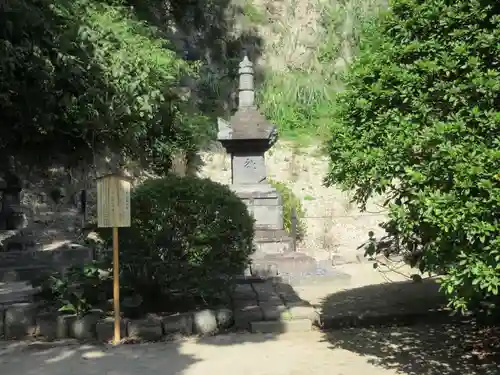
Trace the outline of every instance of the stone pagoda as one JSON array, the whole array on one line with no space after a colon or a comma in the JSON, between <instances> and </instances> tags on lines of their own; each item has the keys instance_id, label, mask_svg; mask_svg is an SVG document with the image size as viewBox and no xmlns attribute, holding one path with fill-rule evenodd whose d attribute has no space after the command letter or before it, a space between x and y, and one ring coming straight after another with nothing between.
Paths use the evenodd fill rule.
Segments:
<instances>
[{"instance_id":1,"label":"stone pagoda","mask_svg":"<svg viewBox=\"0 0 500 375\"><path fill-rule=\"evenodd\" d=\"M255 257L259 258L271 254L279 254L291 251L291 239L284 230L283 223L283 210L281 198L276 189L268 183L265 162L265 154L273 145L277 139L277 132L276 127L268 122L255 106L254 77L253 65L246 55L239 67L239 104L238 109L228 122L222 119L218 118L218 139L231 157L231 188L246 204L249 211L254 217L256 234L255 240L256 250Z\"/></svg>"},{"instance_id":2,"label":"stone pagoda","mask_svg":"<svg viewBox=\"0 0 500 375\"><path fill-rule=\"evenodd\" d=\"M231 157L231 188L246 204L255 221L255 241L256 251L253 257L250 272L252 276L264 277L269 276L278 276L290 283L303 283L305 279L316 282L318 278L325 280L339 277L338 273L332 271L330 262L319 262L305 254L293 251L292 238L284 231L283 220L283 209L281 197L277 191L267 180L267 175L265 163L265 154L277 140L277 130L258 110L255 104L254 77L253 63L245 56L239 65L239 103L237 111L228 121L218 118L218 140L223 146Z\"/></svg>"}]
</instances>

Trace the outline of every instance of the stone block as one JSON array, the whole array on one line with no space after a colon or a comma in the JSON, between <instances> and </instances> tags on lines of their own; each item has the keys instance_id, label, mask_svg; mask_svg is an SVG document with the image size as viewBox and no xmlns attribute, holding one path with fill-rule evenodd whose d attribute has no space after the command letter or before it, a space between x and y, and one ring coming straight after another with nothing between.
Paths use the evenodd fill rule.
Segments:
<instances>
[{"instance_id":1,"label":"stone block","mask_svg":"<svg viewBox=\"0 0 500 375\"><path fill-rule=\"evenodd\" d=\"M256 253L259 254L269 255L270 254L279 254L288 253L292 251L292 241L278 241L274 242L268 241L266 242L256 241Z\"/></svg>"},{"instance_id":2,"label":"stone block","mask_svg":"<svg viewBox=\"0 0 500 375\"><path fill-rule=\"evenodd\" d=\"M35 335L36 331L36 306L31 303L21 303L8 306L5 312L4 319L4 334L7 339L20 339Z\"/></svg>"},{"instance_id":3,"label":"stone block","mask_svg":"<svg viewBox=\"0 0 500 375\"><path fill-rule=\"evenodd\" d=\"M45 338L49 340L60 339L64 339L69 337L69 332L68 315L61 315L57 313L49 312L45 313L37 314L36 321L37 330L36 334ZM73 318L69 318L70 321Z\"/></svg>"},{"instance_id":4,"label":"stone block","mask_svg":"<svg viewBox=\"0 0 500 375\"><path fill-rule=\"evenodd\" d=\"M307 332L312 330L312 322L306 318L301 320L281 321L262 321L254 322L250 323L250 328L252 333L273 333L280 334L278 333L301 332Z\"/></svg>"},{"instance_id":5,"label":"stone block","mask_svg":"<svg viewBox=\"0 0 500 375\"><path fill-rule=\"evenodd\" d=\"M256 222L256 228L275 229L283 229L282 206L273 204L273 201L266 202L262 201L257 204L254 203L251 207L251 211Z\"/></svg>"},{"instance_id":6,"label":"stone block","mask_svg":"<svg viewBox=\"0 0 500 375\"><path fill-rule=\"evenodd\" d=\"M73 245L66 248L59 249L53 250L52 263L61 266L67 266L77 264L84 264L92 261L92 250L88 248L81 246L75 246Z\"/></svg>"},{"instance_id":7,"label":"stone block","mask_svg":"<svg viewBox=\"0 0 500 375\"><path fill-rule=\"evenodd\" d=\"M156 341L160 340L163 336L163 329L161 319L157 317L147 317L149 318L138 320L133 320L129 321L128 326L128 335L132 338L145 340L150 341Z\"/></svg>"},{"instance_id":8,"label":"stone block","mask_svg":"<svg viewBox=\"0 0 500 375\"><path fill-rule=\"evenodd\" d=\"M184 335L191 335L193 332L193 315L190 313L185 313L179 314L174 315L166 316L162 318L163 332L166 334L176 334L178 333Z\"/></svg>"},{"instance_id":9,"label":"stone block","mask_svg":"<svg viewBox=\"0 0 500 375\"><path fill-rule=\"evenodd\" d=\"M273 302L276 304L280 304L282 303L281 299L276 292L273 284L269 282L262 283L256 283L252 284L257 296L258 303L265 302Z\"/></svg>"},{"instance_id":10,"label":"stone block","mask_svg":"<svg viewBox=\"0 0 500 375\"><path fill-rule=\"evenodd\" d=\"M254 290L250 284L237 284L234 289L231 296L234 301L238 301L242 300L245 301L252 300L256 300L257 296Z\"/></svg>"},{"instance_id":11,"label":"stone block","mask_svg":"<svg viewBox=\"0 0 500 375\"><path fill-rule=\"evenodd\" d=\"M283 219L281 197L274 187L266 183L254 183L248 182L243 184L233 183L231 187L247 206L249 212L255 219L255 228L276 229L278 230L283 229Z\"/></svg>"},{"instance_id":12,"label":"stone block","mask_svg":"<svg viewBox=\"0 0 500 375\"><path fill-rule=\"evenodd\" d=\"M23 282L12 282L4 286L0 286L0 306L6 306L10 305L14 303L20 303L33 302L33 295L38 292L38 288L34 288L27 284Z\"/></svg>"},{"instance_id":13,"label":"stone block","mask_svg":"<svg viewBox=\"0 0 500 375\"><path fill-rule=\"evenodd\" d=\"M244 153L243 154L235 153L232 158L232 174L233 184L237 185L242 184L257 184L266 179L266 169L264 155L259 155Z\"/></svg>"},{"instance_id":14,"label":"stone block","mask_svg":"<svg viewBox=\"0 0 500 375\"><path fill-rule=\"evenodd\" d=\"M104 342L108 342L114 339L114 331L115 319L111 317L107 317L100 320L96 323L96 336L98 341ZM127 319L120 319L120 334L121 338L127 337Z\"/></svg>"},{"instance_id":15,"label":"stone block","mask_svg":"<svg viewBox=\"0 0 500 375\"><path fill-rule=\"evenodd\" d=\"M264 302L259 304L262 310L264 320L268 321L281 320L290 320L291 316L288 310L285 305L281 304L277 304L268 302Z\"/></svg>"},{"instance_id":16,"label":"stone block","mask_svg":"<svg viewBox=\"0 0 500 375\"><path fill-rule=\"evenodd\" d=\"M292 320L308 319L310 320L314 323L319 323L320 319L319 313L316 310L313 306L301 305L298 305L294 306L289 306L288 309Z\"/></svg>"},{"instance_id":17,"label":"stone block","mask_svg":"<svg viewBox=\"0 0 500 375\"><path fill-rule=\"evenodd\" d=\"M217 323L220 329L226 329L230 327L234 324L234 315L232 309L222 308L216 311Z\"/></svg>"},{"instance_id":18,"label":"stone block","mask_svg":"<svg viewBox=\"0 0 500 375\"><path fill-rule=\"evenodd\" d=\"M258 305L257 297L253 299L243 300L234 300L233 303L233 311L246 308L252 306Z\"/></svg>"},{"instance_id":19,"label":"stone block","mask_svg":"<svg viewBox=\"0 0 500 375\"><path fill-rule=\"evenodd\" d=\"M276 291L285 304L286 306L290 306L303 305L308 303L301 299L295 291L292 286L286 283L276 283L275 285Z\"/></svg>"},{"instance_id":20,"label":"stone block","mask_svg":"<svg viewBox=\"0 0 500 375\"><path fill-rule=\"evenodd\" d=\"M0 270L0 282L7 283L11 283L20 281L22 278L20 274L17 270L13 270L8 268L3 268L1 269Z\"/></svg>"},{"instance_id":21,"label":"stone block","mask_svg":"<svg viewBox=\"0 0 500 375\"><path fill-rule=\"evenodd\" d=\"M251 276L260 278L264 278L266 279L271 277L275 277L279 274L277 265L273 264L263 263L256 261L251 264L250 268L250 272Z\"/></svg>"},{"instance_id":22,"label":"stone block","mask_svg":"<svg viewBox=\"0 0 500 375\"><path fill-rule=\"evenodd\" d=\"M241 328L248 329L250 322L259 321L263 319L263 315L262 310L259 305L255 304L253 305L248 305L244 307L235 309L234 312L234 323L237 328Z\"/></svg>"},{"instance_id":23,"label":"stone block","mask_svg":"<svg viewBox=\"0 0 500 375\"><path fill-rule=\"evenodd\" d=\"M96 327L99 320L103 318L103 312L99 310L94 310L81 317L74 315L70 318L71 317L66 318L69 326L69 337L74 338L80 340L91 340L96 338Z\"/></svg>"},{"instance_id":24,"label":"stone block","mask_svg":"<svg viewBox=\"0 0 500 375\"><path fill-rule=\"evenodd\" d=\"M216 314L213 310L205 309L207 310L198 311L193 313L193 317L194 329L195 333L202 335L208 335L216 333L218 331L218 327Z\"/></svg>"}]
</instances>

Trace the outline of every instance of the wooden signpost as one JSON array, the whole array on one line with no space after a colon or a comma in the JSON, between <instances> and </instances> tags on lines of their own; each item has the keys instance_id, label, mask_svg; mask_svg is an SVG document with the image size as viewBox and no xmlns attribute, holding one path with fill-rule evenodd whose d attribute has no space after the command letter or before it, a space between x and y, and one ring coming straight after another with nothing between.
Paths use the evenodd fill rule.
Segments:
<instances>
[{"instance_id":1,"label":"wooden signpost","mask_svg":"<svg viewBox=\"0 0 500 375\"><path fill-rule=\"evenodd\" d=\"M120 307L119 284L119 258L118 227L129 227L131 223L130 204L131 178L116 173L100 176L97 180L97 205L98 227L103 228L112 228L113 232L113 290L114 312L114 343L117 344L121 341L120 326Z\"/></svg>"}]
</instances>

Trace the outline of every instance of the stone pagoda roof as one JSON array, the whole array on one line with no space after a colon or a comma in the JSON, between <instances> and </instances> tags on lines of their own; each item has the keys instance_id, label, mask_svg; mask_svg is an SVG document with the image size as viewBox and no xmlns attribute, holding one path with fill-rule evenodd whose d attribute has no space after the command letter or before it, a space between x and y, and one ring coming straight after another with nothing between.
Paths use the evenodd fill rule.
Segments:
<instances>
[{"instance_id":1,"label":"stone pagoda roof","mask_svg":"<svg viewBox=\"0 0 500 375\"><path fill-rule=\"evenodd\" d=\"M239 108L235 114L230 119L230 127L232 130L232 139L268 139L275 130L275 126L270 123L258 110L256 107L248 107L246 108Z\"/></svg>"},{"instance_id":2,"label":"stone pagoda roof","mask_svg":"<svg viewBox=\"0 0 500 375\"><path fill-rule=\"evenodd\" d=\"M228 122L219 118L218 122L219 130L218 138L222 141L235 140L267 140L276 137L276 127L267 120L258 109L255 104L254 79L254 71L252 62L245 56L239 65L239 102L238 109Z\"/></svg>"}]
</instances>

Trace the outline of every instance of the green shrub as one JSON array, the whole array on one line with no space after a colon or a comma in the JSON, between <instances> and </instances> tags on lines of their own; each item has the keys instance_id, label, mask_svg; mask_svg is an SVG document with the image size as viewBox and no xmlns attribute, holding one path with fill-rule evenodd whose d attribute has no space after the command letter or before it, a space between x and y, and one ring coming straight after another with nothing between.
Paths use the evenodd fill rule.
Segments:
<instances>
[{"instance_id":1,"label":"green shrub","mask_svg":"<svg viewBox=\"0 0 500 375\"><path fill-rule=\"evenodd\" d=\"M293 212L294 208L297 220L297 239L301 239L304 237L306 228L305 226L304 219L305 214L300 200L293 192L285 183L271 180L269 180L270 184L275 187L280 194L282 198L283 208L283 214L284 228L290 235L292 232L292 220Z\"/></svg>"},{"instance_id":2,"label":"green shrub","mask_svg":"<svg viewBox=\"0 0 500 375\"><path fill-rule=\"evenodd\" d=\"M295 60L280 72L267 72L262 85L260 85L257 98L261 108L269 119L278 126L281 137L305 144L328 137L332 115L336 106L334 97L343 86L339 76L343 71L343 62L349 63L351 55L356 55L358 51L360 34L363 25L386 6L387 0L350 0L348 1L320 1L311 3L315 13L319 15L317 27L315 31L318 42L313 50L309 49L308 57L299 61ZM280 32L281 38L278 54L287 54L297 49L301 42L289 37L293 33L286 27Z\"/></svg>"},{"instance_id":3,"label":"green shrub","mask_svg":"<svg viewBox=\"0 0 500 375\"><path fill-rule=\"evenodd\" d=\"M76 266L69 268L65 273L57 272L49 273L32 280L31 285L40 289L35 296L37 301L47 304L51 308L55 308L62 313L75 314L80 317L86 314L93 308L98 307L102 307L111 296L111 280L106 273L102 273L96 264L90 264L83 266Z\"/></svg>"},{"instance_id":4,"label":"green shrub","mask_svg":"<svg viewBox=\"0 0 500 375\"><path fill-rule=\"evenodd\" d=\"M460 0L450 1L394 0L390 10L366 33L361 55L345 78L346 90L338 99L338 110L329 147L331 167L327 180L330 184L341 183L345 188L356 189L355 199L362 205L377 192L389 196L390 217L385 226L390 241L378 242L370 251L403 251L414 266L418 265L422 271L444 274L443 288L455 309L465 309L471 302L489 299L498 295L500 283L500 115L498 111L500 103L500 3L496 0Z\"/></svg>"},{"instance_id":5,"label":"green shrub","mask_svg":"<svg viewBox=\"0 0 500 375\"><path fill-rule=\"evenodd\" d=\"M133 190L131 201L131 211L132 217L131 228L120 228L120 267L124 296L132 292L140 295L145 304L154 304L167 295L178 295L211 299L223 290L230 278L242 273L249 263L249 258L253 251L254 222L245 205L228 187L209 180L189 176L183 177L169 175L165 178L148 180ZM109 232L104 237L109 243Z\"/></svg>"}]
</instances>

